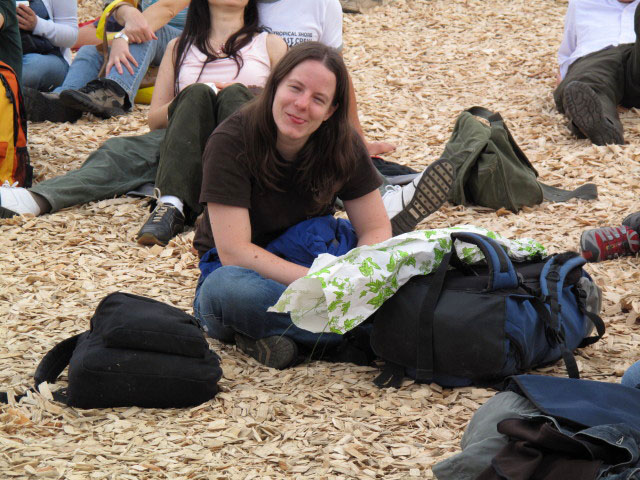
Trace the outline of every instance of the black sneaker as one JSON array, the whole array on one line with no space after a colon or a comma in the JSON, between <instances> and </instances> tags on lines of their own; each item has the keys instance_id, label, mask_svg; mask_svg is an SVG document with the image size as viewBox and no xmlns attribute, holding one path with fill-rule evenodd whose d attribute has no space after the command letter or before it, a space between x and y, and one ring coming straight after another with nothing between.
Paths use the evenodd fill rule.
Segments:
<instances>
[{"instance_id":1,"label":"black sneaker","mask_svg":"<svg viewBox=\"0 0 640 480\"><path fill-rule=\"evenodd\" d=\"M77 90L65 90L60 93L60 101L68 107L83 112L88 112L93 114L102 118L109 118L113 116L124 115L127 109L126 105L128 101L126 92L116 82L106 79L97 79L90 82L85 86Z\"/></svg>"},{"instance_id":2,"label":"black sneaker","mask_svg":"<svg viewBox=\"0 0 640 480\"><path fill-rule=\"evenodd\" d=\"M594 90L588 84L578 81L572 81L565 88L563 94L563 102L565 113L573 124L588 138L596 145L619 144L624 144L624 137L621 125L614 125L609 119L605 117L600 99Z\"/></svg>"},{"instance_id":3,"label":"black sneaker","mask_svg":"<svg viewBox=\"0 0 640 480\"><path fill-rule=\"evenodd\" d=\"M137 234L137 243L144 245L159 245L164 246L176 235L184 230L184 215L173 205L159 202Z\"/></svg>"},{"instance_id":4,"label":"black sneaker","mask_svg":"<svg viewBox=\"0 0 640 480\"><path fill-rule=\"evenodd\" d=\"M640 211L631 214L626 217L625 218L622 222L622 225L632 228L634 230L640 235Z\"/></svg>"},{"instance_id":5,"label":"black sneaker","mask_svg":"<svg viewBox=\"0 0 640 480\"><path fill-rule=\"evenodd\" d=\"M41 122L45 121L58 122L75 122L82 116L82 112L65 106L60 100L58 94L54 93L44 93L29 87L23 87L23 95L27 120L34 122Z\"/></svg>"},{"instance_id":6,"label":"black sneaker","mask_svg":"<svg viewBox=\"0 0 640 480\"><path fill-rule=\"evenodd\" d=\"M298 348L296 343L290 338L284 335L267 337L262 339L256 340L240 334L236 334L235 339L238 349L250 356L262 364L270 368L283 369L293 365L298 360Z\"/></svg>"}]
</instances>

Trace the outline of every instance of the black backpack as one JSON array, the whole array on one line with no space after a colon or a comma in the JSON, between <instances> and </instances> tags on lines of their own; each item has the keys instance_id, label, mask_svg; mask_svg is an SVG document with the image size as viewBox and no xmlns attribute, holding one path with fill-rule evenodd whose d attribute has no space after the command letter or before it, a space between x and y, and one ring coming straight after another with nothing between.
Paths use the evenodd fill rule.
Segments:
<instances>
[{"instance_id":1,"label":"black backpack","mask_svg":"<svg viewBox=\"0 0 640 480\"><path fill-rule=\"evenodd\" d=\"M384 369L375 382L379 387L400 386L405 373L421 382L435 382L444 386L495 385L508 376L563 359L572 378L580 375L572 350L594 343L604 335L604 324L598 315L600 308L600 290L582 268L586 261L572 252L552 256L540 261L514 264L499 244L487 237L475 233L455 232L450 237L477 245L485 256L487 266L470 266L462 263L455 254L455 248L445 256L435 273L424 276L416 276L400 288L372 317L371 347L376 355L385 361ZM593 325L597 328L597 336L587 338ZM455 270L447 271L450 264Z\"/></svg>"},{"instance_id":2,"label":"black backpack","mask_svg":"<svg viewBox=\"0 0 640 480\"><path fill-rule=\"evenodd\" d=\"M61 372L69 365L67 390L54 392L54 399L73 407L92 408L131 406L154 408L182 408L198 405L213 398L218 390L217 383L222 375L219 356L212 351L193 317L176 308L155 300L131 294L117 292L109 295L100 302L90 322L90 330L62 341L46 354L38 366L34 376L36 387L43 382L54 383Z\"/></svg>"}]
</instances>

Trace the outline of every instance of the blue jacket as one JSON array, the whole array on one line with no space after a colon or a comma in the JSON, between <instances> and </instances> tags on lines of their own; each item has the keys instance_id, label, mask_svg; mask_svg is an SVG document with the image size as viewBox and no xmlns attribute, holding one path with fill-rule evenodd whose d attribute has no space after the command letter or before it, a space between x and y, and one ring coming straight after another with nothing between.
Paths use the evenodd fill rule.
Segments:
<instances>
[{"instance_id":1,"label":"blue jacket","mask_svg":"<svg viewBox=\"0 0 640 480\"><path fill-rule=\"evenodd\" d=\"M337 256L343 255L357 246L357 239L354 229L348 220L336 218L330 215L315 217L296 224L285 231L282 235L275 239L266 246L266 250L286 260L309 268L316 257L323 253L327 253ZM201 257L199 264L202 279L207 276L216 269L222 266L216 248L212 248Z\"/></svg>"}]
</instances>

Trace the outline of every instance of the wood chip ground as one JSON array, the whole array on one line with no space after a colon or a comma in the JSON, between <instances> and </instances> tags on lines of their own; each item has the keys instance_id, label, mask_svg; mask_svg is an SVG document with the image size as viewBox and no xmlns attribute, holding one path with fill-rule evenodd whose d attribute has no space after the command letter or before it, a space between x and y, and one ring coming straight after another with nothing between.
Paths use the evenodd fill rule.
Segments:
<instances>
[{"instance_id":1,"label":"wood chip ground","mask_svg":"<svg viewBox=\"0 0 640 480\"><path fill-rule=\"evenodd\" d=\"M84 410L63 407L40 394L0 409L0 478L118 479L309 478L433 478L430 466L458 451L461 435L470 417L495 392L478 388L449 389L406 382L401 389L380 390L373 385L375 369L317 362L282 372L264 368L229 346L211 341L223 359L222 393L201 407L182 410L146 410L135 408ZM621 113L628 145L601 147L571 137L552 100L566 0L395 0L364 15L344 16L344 55L353 76L363 126L369 138L394 142L399 148L387 158L421 169L439 156L460 110L479 104L503 113L516 139L548 184L573 188L585 182L596 182L600 193L598 201L572 201L565 204L543 204L516 214L448 205L425 221L424 228L470 223L497 230L507 236L537 238L553 252L576 249L580 234L585 228L619 224L627 213L640 210L640 111L627 109ZM38 218L18 218L0 221L0 386L19 392L30 386L36 364L56 342L87 329L90 316L101 298L117 289L162 300L190 312L198 271L191 245L193 233L182 234L165 249L137 246L134 236L147 214L144 201L120 198L75 207ZM601 342L578 353L578 362L586 378L614 382L639 355L640 275L638 258L626 258L587 266L604 290L604 317L609 332ZM131 115L104 121L86 117L75 124L29 124L30 148L38 182L79 167L88 154L108 138L146 132L146 107L139 105ZM79 5L82 21L95 15L99 7L86 0ZM540 372L561 375L564 369L558 364Z\"/></svg>"}]
</instances>

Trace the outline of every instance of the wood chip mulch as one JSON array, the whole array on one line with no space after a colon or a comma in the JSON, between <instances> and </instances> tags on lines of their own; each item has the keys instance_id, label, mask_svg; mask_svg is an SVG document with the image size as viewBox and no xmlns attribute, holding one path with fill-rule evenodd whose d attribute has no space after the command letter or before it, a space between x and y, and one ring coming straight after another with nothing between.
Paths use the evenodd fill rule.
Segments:
<instances>
[{"instance_id":1,"label":"wood chip mulch","mask_svg":"<svg viewBox=\"0 0 640 480\"><path fill-rule=\"evenodd\" d=\"M495 392L479 388L448 389L406 381L401 389L380 390L372 384L376 369L315 362L281 372L265 368L228 346L210 342L223 359L222 392L214 400L193 409L159 410L134 408L83 410L63 407L43 394L0 408L0 478L113 479L306 478L433 478L430 466L458 451L461 435L470 417ZM577 248L580 233L586 228L619 224L626 214L640 210L640 111L627 109L621 113L628 145L600 147L572 137L552 100L566 0L393 0L362 15L344 15L344 53L356 87L361 120L369 138L394 142L399 148L386 158L421 169L439 157L458 113L478 104L502 112L516 139L547 183L572 189L588 181L598 184L599 200L540 205L515 214L447 205L422 225L441 228L467 222L496 230L507 236L536 238L554 252ZM196 258L191 249L192 232L181 235L166 248L145 248L135 244L135 234L148 213L143 200L119 198L82 205L38 218L23 217L0 221L0 352L0 387L19 393L30 387L36 364L56 342L87 329L92 313L101 298L115 289L148 296L190 311L198 273ZM609 332L601 342L578 352L578 362L585 378L614 382L639 357L640 273L638 258L629 257L587 266L604 291L604 318ZM30 124L30 149L38 181L78 168L89 153L110 137L146 132L146 106L137 106L133 114L105 121L86 117L75 124ZM95 16L98 6L86 0L79 2L82 20ZM541 370L547 374L563 375L561 364Z\"/></svg>"}]
</instances>

